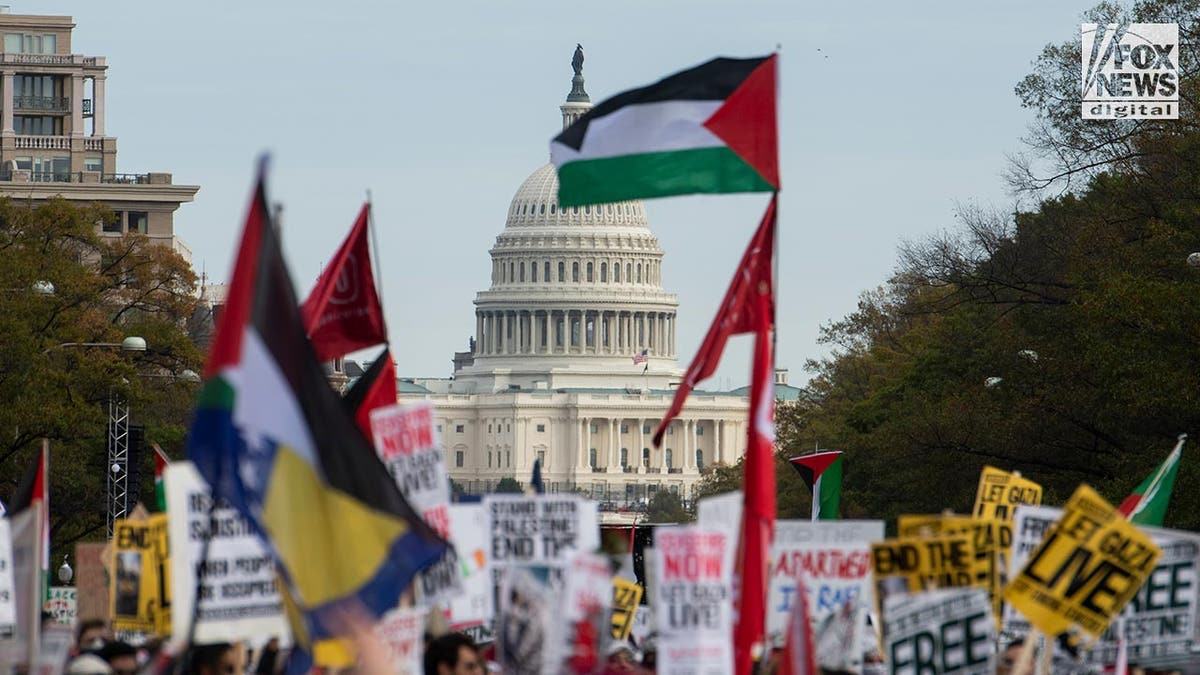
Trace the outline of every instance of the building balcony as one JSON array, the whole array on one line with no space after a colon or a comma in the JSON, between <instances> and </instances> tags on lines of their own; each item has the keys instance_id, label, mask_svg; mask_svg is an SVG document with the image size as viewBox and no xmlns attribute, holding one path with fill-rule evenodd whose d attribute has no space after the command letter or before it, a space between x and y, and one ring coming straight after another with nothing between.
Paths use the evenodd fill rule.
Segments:
<instances>
[{"instance_id":1,"label":"building balcony","mask_svg":"<svg viewBox=\"0 0 1200 675\"><path fill-rule=\"evenodd\" d=\"M73 151L72 142L74 138L82 141L82 150L101 152L105 150L104 144L107 139L115 143L115 138L96 136L90 136L74 137L66 135L15 135L13 139L13 148L17 150L50 150ZM111 149L115 151L115 144Z\"/></svg>"},{"instance_id":2,"label":"building balcony","mask_svg":"<svg viewBox=\"0 0 1200 675\"><path fill-rule=\"evenodd\" d=\"M623 469L623 473L627 473L627 474L636 472L636 467L632 466L624 466Z\"/></svg>"},{"instance_id":3,"label":"building balcony","mask_svg":"<svg viewBox=\"0 0 1200 675\"><path fill-rule=\"evenodd\" d=\"M680 474L684 471L682 470L684 469L677 467L673 468L668 468L667 474Z\"/></svg>"},{"instance_id":4,"label":"building balcony","mask_svg":"<svg viewBox=\"0 0 1200 675\"><path fill-rule=\"evenodd\" d=\"M13 96L13 111L29 112L27 111L62 113L70 113L70 99L66 97L22 96Z\"/></svg>"},{"instance_id":5,"label":"building balcony","mask_svg":"<svg viewBox=\"0 0 1200 675\"><path fill-rule=\"evenodd\" d=\"M39 172L17 169L6 169L0 172L0 181L20 183L25 182L44 182L90 184L131 185L172 185L172 174L166 173L122 174L103 174L99 172L88 171L76 172Z\"/></svg>"},{"instance_id":6,"label":"building balcony","mask_svg":"<svg viewBox=\"0 0 1200 675\"><path fill-rule=\"evenodd\" d=\"M78 54L63 55L53 54L12 53L0 52L0 64L5 65L69 66L98 67L105 67L105 57L90 57Z\"/></svg>"}]
</instances>

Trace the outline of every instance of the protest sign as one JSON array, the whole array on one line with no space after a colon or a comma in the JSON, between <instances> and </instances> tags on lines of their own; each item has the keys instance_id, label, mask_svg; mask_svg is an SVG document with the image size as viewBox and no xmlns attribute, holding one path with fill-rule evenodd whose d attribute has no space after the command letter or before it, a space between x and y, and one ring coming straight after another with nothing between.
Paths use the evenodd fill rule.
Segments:
<instances>
[{"instance_id":1,"label":"protest sign","mask_svg":"<svg viewBox=\"0 0 1200 675\"><path fill-rule=\"evenodd\" d=\"M489 561L494 568L547 565L564 567L572 554L578 551L591 551L599 546L599 528L596 502L569 495L545 495L532 496L516 495L486 495L483 500L490 540Z\"/></svg>"},{"instance_id":2,"label":"protest sign","mask_svg":"<svg viewBox=\"0 0 1200 675\"><path fill-rule=\"evenodd\" d=\"M383 616L375 626L375 634L387 648L394 671L397 675L422 675L424 671L422 661L424 628L427 609L420 607L401 607L392 610Z\"/></svg>"},{"instance_id":3,"label":"protest sign","mask_svg":"<svg viewBox=\"0 0 1200 675\"><path fill-rule=\"evenodd\" d=\"M47 597L43 604L43 611L49 614L54 624L71 627L75 624L77 617L77 588L68 586L53 586L48 589Z\"/></svg>"},{"instance_id":4,"label":"protest sign","mask_svg":"<svg viewBox=\"0 0 1200 675\"><path fill-rule=\"evenodd\" d=\"M634 582L624 579L618 578L613 580L612 591L612 597L611 638L619 640L628 640L633 629L638 608L644 590Z\"/></svg>"},{"instance_id":5,"label":"protest sign","mask_svg":"<svg viewBox=\"0 0 1200 675\"><path fill-rule=\"evenodd\" d=\"M1050 527L1041 543L1005 590L1004 597L1033 624L1048 635L1057 635L1075 628L1094 640L1102 634L1111 620L1135 594L1154 569L1161 552L1145 533L1141 532L1087 485L1081 485L1067 503L1062 518Z\"/></svg>"},{"instance_id":6,"label":"protest sign","mask_svg":"<svg viewBox=\"0 0 1200 675\"><path fill-rule=\"evenodd\" d=\"M544 666L552 667L546 647L554 643L554 637L547 634L557 620L553 615L555 592L550 583L549 567L511 567L502 574L496 621L496 656L504 673L515 675L542 675Z\"/></svg>"},{"instance_id":7,"label":"protest sign","mask_svg":"<svg viewBox=\"0 0 1200 675\"><path fill-rule=\"evenodd\" d=\"M1007 521L1013 518L1015 508L1020 505L1037 505L1041 503L1043 491L1041 485L1022 477L1017 473L1012 473L986 465L981 472L973 514L977 518L994 518Z\"/></svg>"},{"instance_id":8,"label":"protest sign","mask_svg":"<svg viewBox=\"0 0 1200 675\"><path fill-rule=\"evenodd\" d=\"M107 617L109 609L108 575L105 570L102 556L104 549L109 545L105 542L84 542L75 544L74 577L77 593L77 615L83 620L100 617Z\"/></svg>"},{"instance_id":9,"label":"protest sign","mask_svg":"<svg viewBox=\"0 0 1200 675\"><path fill-rule=\"evenodd\" d=\"M732 672L732 582L733 548L725 533L685 526L659 528L655 534L654 579L655 612L659 634L657 667L660 672L705 675L724 675Z\"/></svg>"},{"instance_id":10,"label":"protest sign","mask_svg":"<svg viewBox=\"0 0 1200 675\"><path fill-rule=\"evenodd\" d=\"M707 530L725 532L729 538L735 538L740 530L744 496L741 490L734 491L700 499L696 502L697 525Z\"/></svg>"},{"instance_id":11,"label":"protest sign","mask_svg":"<svg viewBox=\"0 0 1200 675\"><path fill-rule=\"evenodd\" d=\"M111 617L114 631L169 634L171 630L171 596L167 514L156 514L143 521L118 520L114 523L113 546L113 561L114 579L111 597Z\"/></svg>"},{"instance_id":12,"label":"protest sign","mask_svg":"<svg viewBox=\"0 0 1200 675\"><path fill-rule=\"evenodd\" d=\"M449 509L451 540L458 553L458 560L463 572L463 592L449 601L447 617L450 630L467 633L477 642L490 641L493 637L491 626L494 616L492 579L487 561L490 542L485 511L481 504L452 504Z\"/></svg>"},{"instance_id":13,"label":"protest sign","mask_svg":"<svg viewBox=\"0 0 1200 675\"><path fill-rule=\"evenodd\" d=\"M927 590L975 585L975 556L972 535L964 533L919 538L909 537L890 539L872 544L872 556L876 593L877 607L881 609L885 598L893 593L915 593Z\"/></svg>"},{"instance_id":14,"label":"protest sign","mask_svg":"<svg viewBox=\"0 0 1200 675\"><path fill-rule=\"evenodd\" d=\"M578 553L570 560L564 579L564 586L555 620L547 627L543 671L544 675L558 675L572 670L571 665L594 663L599 659L599 650L604 641L605 623L611 621L609 611L612 606L612 590L613 577L609 560L606 556L590 553Z\"/></svg>"},{"instance_id":15,"label":"protest sign","mask_svg":"<svg viewBox=\"0 0 1200 675\"><path fill-rule=\"evenodd\" d=\"M40 636L43 576L41 569L42 554L41 519L42 502L36 500L28 508L8 518L11 528L12 556L12 570L16 616L16 647L5 657L14 659L15 663L27 665L40 650Z\"/></svg>"},{"instance_id":16,"label":"protest sign","mask_svg":"<svg viewBox=\"0 0 1200 675\"><path fill-rule=\"evenodd\" d=\"M972 572L975 585L988 591L992 601L995 619L1000 623L1003 605L1001 592L1008 578L1008 557L1013 535L1011 522L994 518L977 518L952 514L936 515L900 515L897 520L897 529L899 537L915 537L965 533L972 537L975 561Z\"/></svg>"},{"instance_id":17,"label":"protest sign","mask_svg":"<svg viewBox=\"0 0 1200 675\"><path fill-rule=\"evenodd\" d=\"M42 632L39 651L34 661L33 675L61 675L74 645L74 635L72 630L57 624L46 627Z\"/></svg>"},{"instance_id":18,"label":"protest sign","mask_svg":"<svg viewBox=\"0 0 1200 675\"><path fill-rule=\"evenodd\" d=\"M995 624L992 618L991 603L985 591L977 588L957 588L924 592L910 595L895 595L888 597L884 603L883 617L885 656L893 675L990 675L995 672Z\"/></svg>"},{"instance_id":19,"label":"protest sign","mask_svg":"<svg viewBox=\"0 0 1200 675\"><path fill-rule=\"evenodd\" d=\"M847 603L855 599L869 607L875 606L870 542L884 540L884 521L820 521L776 520L769 575L767 630L770 635L780 635L785 631L797 593L797 582L802 579L806 585L810 616L815 623Z\"/></svg>"},{"instance_id":20,"label":"protest sign","mask_svg":"<svg viewBox=\"0 0 1200 675\"><path fill-rule=\"evenodd\" d=\"M376 449L406 500L439 535L449 538L450 525L448 512L450 501L449 476L437 433L433 405L425 401L404 405L391 405L373 409L370 414L370 424ZM463 587L460 569L455 550L449 549L436 563L419 574L416 583L418 599L422 604L428 605L459 595Z\"/></svg>"},{"instance_id":21,"label":"protest sign","mask_svg":"<svg viewBox=\"0 0 1200 675\"><path fill-rule=\"evenodd\" d=\"M219 499L214 507L209 487L190 462L176 461L167 466L164 478L173 561L171 587L171 611L177 639L186 640L192 619L197 588L200 593L194 637L195 643L233 642L262 635L283 635L288 629L275 579L275 570L272 557L250 525L232 506ZM204 540L211 535L205 558Z\"/></svg>"},{"instance_id":22,"label":"protest sign","mask_svg":"<svg viewBox=\"0 0 1200 675\"><path fill-rule=\"evenodd\" d=\"M13 571L13 552L11 530L10 524L7 518L0 518L0 640L7 640L15 638L17 617L16 596Z\"/></svg>"}]
</instances>

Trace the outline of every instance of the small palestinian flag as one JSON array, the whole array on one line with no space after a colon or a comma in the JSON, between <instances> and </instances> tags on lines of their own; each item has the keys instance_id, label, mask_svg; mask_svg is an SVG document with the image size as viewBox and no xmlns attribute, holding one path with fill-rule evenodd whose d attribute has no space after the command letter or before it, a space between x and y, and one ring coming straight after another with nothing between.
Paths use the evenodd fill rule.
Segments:
<instances>
[{"instance_id":1,"label":"small palestinian flag","mask_svg":"<svg viewBox=\"0 0 1200 675\"><path fill-rule=\"evenodd\" d=\"M551 160L558 169L560 205L565 207L694 193L724 193L778 191L779 187L776 112L776 55L746 59L718 58L645 87L626 91L598 104L551 141Z\"/></svg>"},{"instance_id":2,"label":"small palestinian flag","mask_svg":"<svg viewBox=\"0 0 1200 675\"><path fill-rule=\"evenodd\" d=\"M1175 447L1166 460L1149 476L1119 505L1118 510L1132 522L1139 525L1162 526L1169 501L1173 488L1186 435L1181 435Z\"/></svg>"},{"instance_id":3,"label":"small palestinian flag","mask_svg":"<svg viewBox=\"0 0 1200 675\"><path fill-rule=\"evenodd\" d=\"M842 451L825 451L790 459L791 464L801 475L813 494L812 520L837 520L839 512L843 466Z\"/></svg>"},{"instance_id":4,"label":"small palestinian flag","mask_svg":"<svg viewBox=\"0 0 1200 675\"><path fill-rule=\"evenodd\" d=\"M166 467L170 464L170 460L158 445L154 443L155 459L154 488L157 508L159 512L167 512L167 507L164 478Z\"/></svg>"}]
</instances>

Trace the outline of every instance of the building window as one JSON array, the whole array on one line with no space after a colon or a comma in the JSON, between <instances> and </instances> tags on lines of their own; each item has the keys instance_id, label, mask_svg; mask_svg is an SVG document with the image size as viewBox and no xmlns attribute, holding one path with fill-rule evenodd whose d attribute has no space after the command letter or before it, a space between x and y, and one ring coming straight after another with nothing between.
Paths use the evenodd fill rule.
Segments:
<instances>
[{"instance_id":1,"label":"building window","mask_svg":"<svg viewBox=\"0 0 1200 675\"><path fill-rule=\"evenodd\" d=\"M103 172L103 161L101 157L85 157L84 162L84 170L90 172Z\"/></svg>"},{"instance_id":2,"label":"building window","mask_svg":"<svg viewBox=\"0 0 1200 675\"><path fill-rule=\"evenodd\" d=\"M439 433L443 432L442 431L442 425L438 424L437 426L436 424L436 431Z\"/></svg>"},{"instance_id":3,"label":"building window","mask_svg":"<svg viewBox=\"0 0 1200 675\"><path fill-rule=\"evenodd\" d=\"M148 230L148 216L147 212L137 212L131 211L126 213L127 227L127 232L136 232L146 234Z\"/></svg>"},{"instance_id":4,"label":"building window","mask_svg":"<svg viewBox=\"0 0 1200 675\"><path fill-rule=\"evenodd\" d=\"M506 425L506 431L509 433L511 433L511 423L510 423Z\"/></svg>"},{"instance_id":5,"label":"building window","mask_svg":"<svg viewBox=\"0 0 1200 675\"><path fill-rule=\"evenodd\" d=\"M644 424L642 427L642 432L643 434L647 434L651 433L651 429L649 424Z\"/></svg>"},{"instance_id":6,"label":"building window","mask_svg":"<svg viewBox=\"0 0 1200 675\"><path fill-rule=\"evenodd\" d=\"M621 265L617 262L613 267L614 283L621 283Z\"/></svg>"},{"instance_id":7,"label":"building window","mask_svg":"<svg viewBox=\"0 0 1200 675\"><path fill-rule=\"evenodd\" d=\"M488 468L492 468L492 454L490 450L487 453L487 466Z\"/></svg>"},{"instance_id":8,"label":"building window","mask_svg":"<svg viewBox=\"0 0 1200 675\"><path fill-rule=\"evenodd\" d=\"M549 261L545 261L543 269L543 278L545 282L551 282L551 267Z\"/></svg>"},{"instance_id":9,"label":"building window","mask_svg":"<svg viewBox=\"0 0 1200 675\"><path fill-rule=\"evenodd\" d=\"M664 455L664 463L667 469L672 468L673 457L673 453L671 448L666 448Z\"/></svg>"},{"instance_id":10,"label":"building window","mask_svg":"<svg viewBox=\"0 0 1200 675\"><path fill-rule=\"evenodd\" d=\"M623 422L620 426L620 433L624 434L629 432L628 431L628 425L624 423Z\"/></svg>"},{"instance_id":11,"label":"building window","mask_svg":"<svg viewBox=\"0 0 1200 675\"><path fill-rule=\"evenodd\" d=\"M558 282L565 282L565 263L560 261L558 264Z\"/></svg>"},{"instance_id":12,"label":"building window","mask_svg":"<svg viewBox=\"0 0 1200 675\"><path fill-rule=\"evenodd\" d=\"M644 467L649 467L650 461L650 448L643 448L642 453L642 462Z\"/></svg>"},{"instance_id":13,"label":"building window","mask_svg":"<svg viewBox=\"0 0 1200 675\"><path fill-rule=\"evenodd\" d=\"M464 468L464 452L460 450L456 451L455 462L457 468Z\"/></svg>"},{"instance_id":14,"label":"building window","mask_svg":"<svg viewBox=\"0 0 1200 675\"><path fill-rule=\"evenodd\" d=\"M545 451L537 451L537 459L540 464L543 468L546 466L546 462Z\"/></svg>"},{"instance_id":15,"label":"building window","mask_svg":"<svg viewBox=\"0 0 1200 675\"><path fill-rule=\"evenodd\" d=\"M506 466L510 468L511 468L512 464L511 456L511 451L507 451L506 454Z\"/></svg>"},{"instance_id":16,"label":"building window","mask_svg":"<svg viewBox=\"0 0 1200 675\"><path fill-rule=\"evenodd\" d=\"M600 282L605 283L608 281L607 276L607 262L601 262L600 267Z\"/></svg>"},{"instance_id":17,"label":"building window","mask_svg":"<svg viewBox=\"0 0 1200 675\"><path fill-rule=\"evenodd\" d=\"M699 436L703 436L704 434L704 428L701 424L697 424L696 429L696 435Z\"/></svg>"},{"instance_id":18,"label":"building window","mask_svg":"<svg viewBox=\"0 0 1200 675\"><path fill-rule=\"evenodd\" d=\"M538 282L538 267L536 262L530 264L530 276L531 274L530 282Z\"/></svg>"},{"instance_id":19,"label":"building window","mask_svg":"<svg viewBox=\"0 0 1200 675\"><path fill-rule=\"evenodd\" d=\"M695 453L696 466L698 470L703 470L704 466L704 454L702 449L697 449Z\"/></svg>"},{"instance_id":20,"label":"building window","mask_svg":"<svg viewBox=\"0 0 1200 675\"><path fill-rule=\"evenodd\" d=\"M596 424L589 424L589 429L591 433L597 433L598 431L598 425Z\"/></svg>"},{"instance_id":21,"label":"building window","mask_svg":"<svg viewBox=\"0 0 1200 675\"><path fill-rule=\"evenodd\" d=\"M509 282L513 282L515 279L515 263L509 262L508 277Z\"/></svg>"},{"instance_id":22,"label":"building window","mask_svg":"<svg viewBox=\"0 0 1200 675\"><path fill-rule=\"evenodd\" d=\"M625 270L625 275L627 284L628 283L632 282L633 278L632 271L632 263L626 263Z\"/></svg>"},{"instance_id":23,"label":"building window","mask_svg":"<svg viewBox=\"0 0 1200 675\"><path fill-rule=\"evenodd\" d=\"M545 424L537 424L536 427L536 431L539 432L545 432Z\"/></svg>"},{"instance_id":24,"label":"building window","mask_svg":"<svg viewBox=\"0 0 1200 675\"><path fill-rule=\"evenodd\" d=\"M456 425L455 428L456 433L464 433L464 425L459 424L461 425Z\"/></svg>"},{"instance_id":25,"label":"building window","mask_svg":"<svg viewBox=\"0 0 1200 675\"><path fill-rule=\"evenodd\" d=\"M525 264L523 261L519 266L519 281L524 283L525 279Z\"/></svg>"},{"instance_id":26,"label":"building window","mask_svg":"<svg viewBox=\"0 0 1200 675\"><path fill-rule=\"evenodd\" d=\"M669 425L666 431L666 435L673 435L674 424L671 425Z\"/></svg>"},{"instance_id":27,"label":"building window","mask_svg":"<svg viewBox=\"0 0 1200 675\"><path fill-rule=\"evenodd\" d=\"M4 38L4 53L51 54L56 53L56 34L43 34L35 35L31 34L5 33Z\"/></svg>"},{"instance_id":28,"label":"building window","mask_svg":"<svg viewBox=\"0 0 1200 675\"><path fill-rule=\"evenodd\" d=\"M636 268L636 273L637 283L642 283L642 265L639 263Z\"/></svg>"},{"instance_id":29,"label":"building window","mask_svg":"<svg viewBox=\"0 0 1200 675\"><path fill-rule=\"evenodd\" d=\"M623 469L628 466L628 448L620 448L620 464Z\"/></svg>"},{"instance_id":30,"label":"building window","mask_svg":"<svg viewBox=\"0 0 1200 675\"><path fill-rule=\"evenodd\" d=\"M488 427L488 432L490 435L493 431L493 427L492 424L489 424Z\"/></svg>"},{"instance_id":31,"label":"building window","mask_svg":"<svg viewBox=\"0 0 1200 675\"><path fill-rule=\"evenodd\" d=\"M544 215L546 211L546 207L545 203L542 203L539 210L540 214Z\"/></svg>"},{"instance_id":32,"label":"building window","mask_svg":"<svg viewBox=\"0 0 1200 675\"><path fill-rule=\"evenodd\" d=\"M110 220L105 220L102 225L102 231L106 233L122 233L122 227L123 213L117 211Z\"/></svg>"},{"instance_id":33,"label":"building window","mask_svg":"<svg viewBox=\"0 0 1200 675\"><path fill-rule=\"evenodd\" d=\"M597 451L594 447L589 450L589 466L593 468L597 468Z\"/></svg>"},{"instance_id":34,"label":"building window","mask_svg":"<svg viewBox=\"0 0 1200 675\"><path fill-rule=\"evenodd\" d=\"M593 263L589 262L586 265L586 281L590 283L593 282Z\"/></svg>"},{"instance_id":35,"label":"building window","mask_svg":"<svg viewBox=\"0 0 1200 675\"><path fill-rule=\"evenodd\" d=\"M577 283L580 279L579 278L579 262L572 262L572 281Z\"/></svg>"},{"instance_id":36,"label":"building window","mask_svg":"<svg viewBox=\"0 0 1200 675\"><path fill-rule=\"evenodd\" d=\"M18 135L63 135L62 118L50 116L15 115L14 120L14 132Z\"/></svg>"}]
</instances>

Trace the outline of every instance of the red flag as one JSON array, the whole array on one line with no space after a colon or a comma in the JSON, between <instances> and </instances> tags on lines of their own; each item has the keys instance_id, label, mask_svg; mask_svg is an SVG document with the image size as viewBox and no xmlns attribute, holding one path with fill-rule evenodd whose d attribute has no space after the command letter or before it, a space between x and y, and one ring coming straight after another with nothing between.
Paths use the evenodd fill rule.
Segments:
<instances>
[{"instance_id":1,"label":"red flag","mask_svg":"<svg viewBox=\"0 0 1200 675\"><path fill-rule=\"evenodd\" d=\"M773 297L768 264L767 271L755 286L751 301L756 334L750 397L750 421L744 467L741 536L738 611L734 642L736 674L747 675L753 671L752 654L754 645L764 641L770 550L776 513L773 409L774 405L774 367L771 332L773 321Z\"/></svg>"},{"instance_id":2,"label":"red flag","mask_svg":"<svg viewBox=\"0 0 1200 675\"><path fill-rule=\"evenodd\" d=\"M398 403L394 362L389 349L385 349L367 370L343 396L343 402L347 409L354 415L356 423L368 439L372 439L373 435L370 426L370 412L377 408Z\"/></svg>"},{"instance_id":3,"label":"red flag","mask_svg":"<svg viewBox=\"0 0 1200 675\"><path fill-rule=\"evenodd\" d=\"M326 271L302 306L303 320L314 350L321 361L328 361L359 349L387 342L383 314L373 278L368 241L368 226L369 205L365 204L349 234L337 252Z\"/></svg>"},{"instance_id":4,"label":"red flag","mask_svg":"<svg viewBox=\"0 0 1200 675\"><path fill-rule=\"evenodd\" d=\"M779 675L816 675L818 671L811 619L808 609L808 602L804 582L801 578L797 583L797 593L789 620L784 648L780 665Z\"/></svg>"},{"instance_id":5,"label":"red flag","mask_svg":"<svg viewBox=\"0 0 1200 675\"><path fill-rule=\"evenodd\" d=\"M773 295L771 275L773 250L776 199L773 195L761 222L742 258L716 316L701 346L676 390L671 406L655 432L653 439L654 447L660 447L667 427L680 413L689 393L697 384L710 376L716 369L728 339L732 335L755 332L759 329L754 317L755 307L752 299L764 283L768 296ZM769 322L773 325L773 305Z\"/></svg>"}]
</instances>

